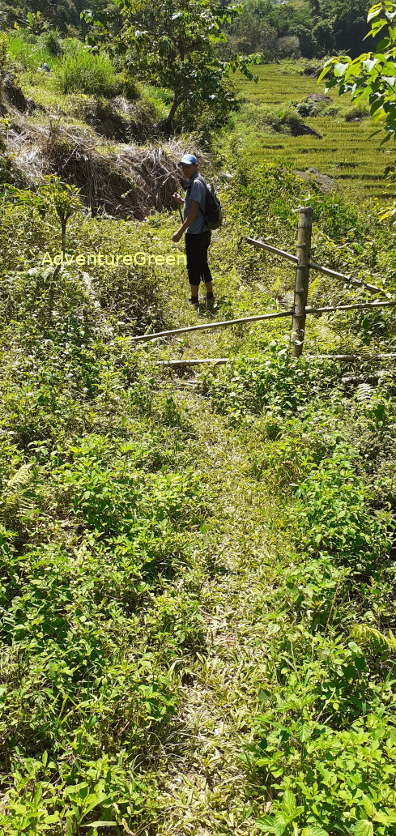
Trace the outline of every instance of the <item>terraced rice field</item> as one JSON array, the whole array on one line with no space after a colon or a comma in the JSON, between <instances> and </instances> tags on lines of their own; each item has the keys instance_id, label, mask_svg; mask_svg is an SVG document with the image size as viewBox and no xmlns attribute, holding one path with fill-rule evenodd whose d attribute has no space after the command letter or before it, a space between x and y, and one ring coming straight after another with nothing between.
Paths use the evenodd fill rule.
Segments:
<instances>
[{"instance_id":1,"label":"terraced rice field","mask_svg":"<svg viewBox=\"0 0 396 836\"><path fill-rule=\"evenodd\" d=\"M365 202L393 198L395 193L395 184L384 179L383 172L387 165L396 163L395 152L391 144L380 145L382 135L372 136L375 126L369 118L348 123L345 119L345 113L352 106L349 98L332 91L329 107L338 108L338 114L331 116L320 116L304 119L305 123L320 134L322 138L306 135L297 137L275 132L269 128L259 131L249 145L249 151L253 158L261 161L267 153L279 159L291 160L296 169L304 170L313 167L336 180L341 190L349 193L351 197ZM301 74L296 63L295 68L289 63L262 65L254 69L260 80L256 83L244 79L240 81L240 89L247 102L272 106L276 109L289 103L302 102L309 93L324 93L325 86L322 81L319 85L315 78Z\"/></svg>"}]
</instances>

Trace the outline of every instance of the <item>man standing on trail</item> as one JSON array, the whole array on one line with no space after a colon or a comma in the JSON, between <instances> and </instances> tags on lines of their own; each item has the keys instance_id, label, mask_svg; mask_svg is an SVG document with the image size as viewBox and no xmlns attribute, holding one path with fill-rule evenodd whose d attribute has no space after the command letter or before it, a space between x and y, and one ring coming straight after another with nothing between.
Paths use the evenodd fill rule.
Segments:
<instances>
[{"instance_id":1,"label":"man standing on trail","mask_svg":"<svg viewBox=\"0 0 396 836\"><path fill-rule=\"evenodd\" d=\"M213 304L214 299L211 273L208 263L207 253L211 238L211 231L205 222L204 212L205 208L207 187L204 179L198 170L198 160L193 154L185 154L180 161L183 177L187 183L186 194L184 200L178 193L174 193L173 197L179 205L184 205L183 222L179 229L172 236L173 242L177 243L185 232L185 246L188 276L191 289L191 296L189 300L194 306L198 306L198 295L200 280L206 283L206 300L209 305Z\"/></svg>"}]
</instances>

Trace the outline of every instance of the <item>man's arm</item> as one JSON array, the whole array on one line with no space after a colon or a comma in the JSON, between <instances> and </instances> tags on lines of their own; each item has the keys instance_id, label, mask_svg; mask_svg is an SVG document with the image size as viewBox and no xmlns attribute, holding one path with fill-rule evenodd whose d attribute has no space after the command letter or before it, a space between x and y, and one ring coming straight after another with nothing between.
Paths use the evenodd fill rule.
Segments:
<instances>
[{"instance_id":1,"label":"man's arm","mask_svg":"<svg viewBox=\"0 0 396 836\"><path fill-rule=\"evenodd\" d=\"M190 203L189 212L186 218L183 223L177 231L172 237L173 242L178 242L184 233L187 228L193 223L199 214L200 206L199 202L191 199Z\"/></svg>"}]
</instances>

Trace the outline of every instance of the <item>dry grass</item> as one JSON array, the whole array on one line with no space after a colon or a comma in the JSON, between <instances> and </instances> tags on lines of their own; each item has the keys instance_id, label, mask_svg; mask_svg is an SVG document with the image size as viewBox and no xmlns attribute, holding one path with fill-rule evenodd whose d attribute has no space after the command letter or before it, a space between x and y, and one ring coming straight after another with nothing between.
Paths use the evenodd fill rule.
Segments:
<instances>
[{"instance_id":1,"label":"dry grass","mask_svg":"<svg viewBox=\"0 0 396 836\"><path fill-rule=\"evenodd\" d=\"M180 189L180 179L177 163L185 149L184 143L177 139L149 145L119 144L105 140L87 127L62 127L59 121L50 121L48 125L26 120L19 116L8 133L7 148L15 157L17 167L27 185L33 188L39 184L45 174L55 172L64 180L79 187L85 203L95 214L101 210L114 217L133 217L142 221L152 210L173 209L172 193Z\"/></svg>"}]
</instances>

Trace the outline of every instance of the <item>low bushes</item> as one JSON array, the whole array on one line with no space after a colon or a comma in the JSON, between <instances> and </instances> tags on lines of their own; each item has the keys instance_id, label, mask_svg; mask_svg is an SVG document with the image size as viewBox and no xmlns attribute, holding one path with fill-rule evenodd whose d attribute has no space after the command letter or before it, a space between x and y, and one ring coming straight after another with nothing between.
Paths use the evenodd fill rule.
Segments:
<instances>
[{"instance_id":1,"label":"low bushes","mask_svg":"<svg viewBox=\"0 0 396 836\"><path fill-rule=\"evenodd\" d=\"M396 728L394 720L395 637L391 630L394 623L391 600L396 568L391 559L395 528L396 492L391 476L382 489L384 464L394 448L395 432L394 383L390 376L376 389L360 386L354 393L340 385L336 363L293 361L279 343L272 342L263 359L234 361L221 372L202 375L202 391L211 397L214 405L245 436L247 449L252 444L250 474L273 492L282 508L274 533L290 546L281 550L276 587L263 593L263 610L268 613L265 643L266 673L260 693L261 712L252 721L255 739L243 754L252 781L251 794L262 793L271 810L256 823L264 833L287 836L392 836L395 824Z\"/></svg>"},{"instance_id":2,"label":"low bushes","mask_svg":"<svg viewBox=\"0 0 396 836\"><path fill-rule=\"evenodd\" d=\"M8 395L3 406L0 460L2 510L0 527L2 680L0 690L1 769L7 788L6 803L0 811L2 833L77 833L82 826L95 830L95 820L119 828L149 828L158 810L154 768L178 707L180 674L194 655L204 650L204 627L198 601L188 583L190 556L189 534L198 529L208 512L208 491L186 453L183 468L177 468L181 440L191 431L176 404L169 397L155 404L146 362L143 375L128 369L129 384L118 380L117 363L108 356L91 393L75 385L76 367L66 366L50 378L48 362L42 358L38 369L44 379L37 399L31 376L28 385L36 407L18 433ZM64 404L61 431L57 407L61 384L74 411L75 422L68 421ZM21 374L12 366L3 372L8 390ZM177 590L171 581L178 572Z\"/></svg>"}]
</instances>

